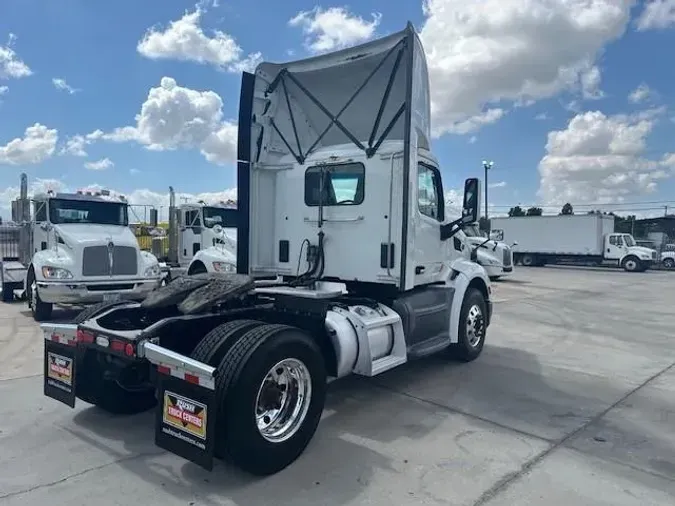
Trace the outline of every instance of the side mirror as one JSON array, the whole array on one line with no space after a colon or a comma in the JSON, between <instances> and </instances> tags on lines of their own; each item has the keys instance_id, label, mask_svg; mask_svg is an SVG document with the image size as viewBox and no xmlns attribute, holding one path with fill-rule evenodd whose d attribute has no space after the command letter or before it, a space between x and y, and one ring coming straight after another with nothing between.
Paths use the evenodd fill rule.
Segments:
<instances>
[{"instance_id":1,"label":"side mirror","mask_svg":"<svg viewBox=\"0 0 675 506\"><path fill-rule=\"evenodd\" d=\"M515 240L512 244L512 247L514 247L518 245L519 243L516 241Z\"/></svg>"},{"instance_id":2,"label":"side mirror","mask_svg":"<svg viewBox=\"0 0 675 506\"><path fill-rule=\"evenodd\" d=\"M472 248L471 251L470 256L470 260L475 263L477 263L478 259L478 248Z\"/></svg>"},{"instance_id":3,"label":"side mirror","mask_svg":"<svg viewBox=\"0 0 675 506\"><path fill-rule=\"evenodd\" d=\"M465 180L462 213L462 224L467 224L476 223L479 218L481 194L481 181L477 178L469 178Z\"/></svg>"},{"instance_id":4,"label":"side mirror","mask_svg":"<svg viewBox=\"0 0 675 506\"><path fill-rule=\"evenodd\" d=\"M42 222L41 224L40 222L40 227L43 231L48 232L53 228L49 222Z\"/></svg>"},{"instance_id":5,"label":"side mirror","mask_svg":"<svg viewBox=\"0 0 675 506\"><path fill-rule=\"evenodd\" d=\"M215 224L212 228L213 232L217 235L219 235L223 232L223 228L221 225L217 224Z\"/></svg>"}]
</instances>

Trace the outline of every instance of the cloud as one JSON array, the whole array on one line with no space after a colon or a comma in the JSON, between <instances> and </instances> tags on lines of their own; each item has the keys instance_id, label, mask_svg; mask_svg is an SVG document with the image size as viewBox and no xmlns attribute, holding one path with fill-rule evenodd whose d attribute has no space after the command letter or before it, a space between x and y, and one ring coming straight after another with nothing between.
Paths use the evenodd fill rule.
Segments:
<instances>
[{"instance_id":1,"label":"cloud","mask_svg":"<svg viewBox=\"0 0 675 506\"><path fill-rule=\"evenodd\" d=\"M11 165L19 165L38 164L51 157L54 153L58 137L58 133L56 129L50 129L43 125L36 123L26 129L23 138L16 138L10 141L4 146L0 145L0 165L4 164Z\"/></svg>"},{"instance_id":2,"label":"cloud","mask_svg":"<svg viewBox=\"0 0 675 506\"><path fill-rule=\"evenodd\" d=\"M652 160L644 157L647 138L656 122L659 109L631 115L608 116L598 111L587 112L574 116L564 130L549 132L545 155L539 163L540 183L538 195L546 204L560 204L565 202L584 203L603 203L624 202L626 197L654 192L659 181L672 177L675 157Z\"/></svg>"},{"instance_id":3,"label":"cloud","mask_svg":"<svg viewBox=\"0 0 675 506\"><path fill-rule=\"evenodd\" d=\"M142 104L140 113L136 117L136 125L120 127L108 133L97 131L87 137L115 142L137 142L150 150L159 151L180 149L199 149L203 156L210 162L222 165L234 162L236 158L237 130L236 120L223 120L223 102L219 95L212 91L199 91L179 86L173 78L163 77L159 86L150 89L146 101Z\"/></svg>"},{"instance_id":4,"label":"cloud","mask_svg":"<svg viewBox=\"0 0 675 506\"><path fill-rule=\"evenodd\" d=\"M464 134L499 120L505 114L509 104L525 105L554 96L566 90L580 93L588 98L599 95L600 72L594 62L607 44L622 35L630 19L630 10L635 0L596 0L592 2L560 0L477 0L469 2L462 0L426 0L423 8L425 19L420 34L427 56L431 84L432 124L434 136L450 133Z\"/></svg>"},{"instance_id":5,"label":"cloud","mask_svg":"<svg viewBox=\"0 0 675 506\"><path fill-rule=\"evenodd\" d=\"M86 169L98 171L105 170L114 167L114 163L108 158L104 158L94 162L88 162L83 165Z\"/></svg>"},{"instance_id":6,"label":"cloud","mask_svg":"<svg viewBox=\"0 0 675 506\"><path fill-rule=\"evenodd\" d=\"M488 187L491 188L502 188L506 186L507 186L507 182L503 181L498 181L500 182L490 183L489 182Z\"/></svg>"},{"instance_id":7,"label":"cloud","mask_svg":"<svg viewBox=\"0 0 675 506\"><path fill-rule=\"evenodd\" d=\"M198 6L194 12L186 12L183 17L175 21L171 21L165 29L158 27L151 27L137 45L137 51L148 59L171 59L212 65L218 68L232 72L252 71L262 59L261 53L253 53L244 57L243 50L230 34L214 29L212 36L207 35L200 24L204 10Z\"/></svg>"},{"instance_id":8,"label":"cloud","mask_svg":"<svg viewBox=\"0 0 675 506\"><path fill-rule=\"evenodd\" d=\"M333 7L325 9L318 6L310 11L301 11L288 22L291 27L300 27L305 35L305 45L310 51L318 53L336 50L355 45L373 38L376 30L380 23L382 14L373 12L371 21L366 21L362 17L352 14L345 7Z\"/></svg>"},{"instance_id":9,"label":"cloud","mask_svg":"<svg viewBox=\"0 0 675 506\"><path fill-rule=\"evenodd\" d=\"M20 78L32 75L32 71L18 56L13 48L16 36L10 32L8 40L5 46L0 46L0 79Z\"/></svg>"},{"instance_id":10,"label":"cloud","mask_svg":"<svg viewBox=\"0 0 675 506\"><path fill-rule=\"evenodd\" d=\"M9 89L9 87L7 86L0 86L0 96L4 95L4 94L8 93Z\"/></svg>"},{"instance_id":11,"label":"cloud","mask_svg":"<svg viewBox=\"0 0 675 506\"><path fill-rule=\"evenodd\" d=\"M638 31L655 30L663 30L675 25L675 0L652 0L645 3L645 7L641 14L636 21L636 27Z\"/></svg>"},{"instance_id":12,"label":"cloud","mask_svg":"<svg viewBox=\"0 0 675 506\"><path fill-rule=\"evenodd\" d=\"M98 130L86 135L75 135L69 138L59 152L60 155L70 155L80 157L84 157L89 156L85 150L85 147L102 138L104 134L102 130Z\"/></svg>"},{"instance_id":13,"label":"cloud","mask_svg":"<svg viewBox=\"0 0 675 506\"><path fill-rule=\"evenodd\" d=\"M65 91L71 95L76 93L81 90L74 88L67 83L65 79L59 78L52 78L52 82L55 88L60 91Z\"/></svg>"},{"instance_id":14,"label":"cloud","mask_svg":"<svg viewBox=\"0 0 675 506\"><path fill-rule=\"evenodd\" d=\"M543 112L541 113L540 113L535 116L535 120L541 121L545 120L550 119L550 118L547 112Z\"/></svg>"},{"instance_id":15,"label":"cloud","mask_svg":"<svg viewBox=\"0 0 675 506\"><path fill-rule=\"evenodd\" d=\"M637 104L643 102L649 98L650 98L652 92L648 85L642 83L634 90L629 94L628 99L631 103Z\"/></svg>"}]
</instances>

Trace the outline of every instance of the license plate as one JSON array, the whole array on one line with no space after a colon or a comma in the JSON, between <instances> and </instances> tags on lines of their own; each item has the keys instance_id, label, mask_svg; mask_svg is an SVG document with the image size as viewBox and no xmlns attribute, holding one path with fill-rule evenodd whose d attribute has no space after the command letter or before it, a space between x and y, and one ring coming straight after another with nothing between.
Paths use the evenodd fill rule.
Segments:
<instances>
[{"instance_id":1,"label":"license plate","mask_svg":"<svg viewBox=\"0 0 675 506\"><path fill-rule=\"evenodd\" d=\"M107 293L103 295L103 302L115 302L119 300L120 300L120 294L118 293Z\"/></svg>"}]
</instances>

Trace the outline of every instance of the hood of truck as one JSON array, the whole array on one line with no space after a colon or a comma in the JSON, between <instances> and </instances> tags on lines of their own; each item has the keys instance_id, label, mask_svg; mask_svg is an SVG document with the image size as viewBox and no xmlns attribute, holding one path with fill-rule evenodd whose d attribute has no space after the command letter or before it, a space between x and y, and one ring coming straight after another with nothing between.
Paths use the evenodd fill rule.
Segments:
<instances>
[{"instance_id":1,"label":"hood of truck","mask_svg":"<svg viewBox=\"0 0 675 506\"><path fill-rule=\"evenodd\" d=\"M84 247L94 245L106 245L111 241L116 245L137 247L137 240L133 233L128 227L124 226L89 224L60 224L54 226L55 231L61 236L68 245L73 246L77 244Z\"/></svg>"},{"instance_id":2,"label":"hood of truck","mask_svg":"<svg viewBox=\"0 0 675 506\"><path fill-rule=\"evenodd\" d=\"M640 246L634 246L629 248L631 252L633 252L637 254L647 255L651 258L656 254L656 250Z\"/></svg>"}]
</instances>

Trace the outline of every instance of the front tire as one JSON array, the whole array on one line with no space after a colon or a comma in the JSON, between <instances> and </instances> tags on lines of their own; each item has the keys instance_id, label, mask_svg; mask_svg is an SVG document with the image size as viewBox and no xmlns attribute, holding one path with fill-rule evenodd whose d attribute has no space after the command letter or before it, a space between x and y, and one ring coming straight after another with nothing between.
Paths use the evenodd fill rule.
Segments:
<instances>
[{"instance_id":1,"label":"front tire","mask_svg":"<svg viewBox=\"0 0 675 506\"><path fill-rule=\"evenodd\" d=\"M40 298L36 282L33 280L31 284L29 304L34 320L38 322L42 322L50 319L53 311L53 304L44 302Z\"/></svg>"},{"instance_id":2,"label":"front tire","mask_svg":"<svg viewBox=\"0 0 675 506\"><path fill-rule=\"evenodd\" d=\"M663 260L663 266L668 269L672 269L675 268L675 259L671 258L667 258Z\"/></svg>"},{"instance_id":3,"label":"front tire","mask_svg":"<svg viewBox=\"0 0 675 506\"><path fill-rule=\"evenodd\" d=\"M534 261L536 260L534 256L528 254L523 256L521 261L522 265L527 267L534 266L536 262Z\"/></svg>"},{"instance_id":4,"label":"front tire","mask_svg":"<svg viewBox=\"0 0 675 506\"><path fill-rule=\"evenodd\" d=\"M218 426L219 438L216 442L216 452L247 472L260 476L270 475L280 471L292 463L302 454L317 429L325 403L327 374L323 356L315 341L299 329L283 325L270 325L266 324L252 329L240 338L228 351L218 366L218 378L216 388L221 401Z\"/></svg>"},{"instance_id":5,"label":"front tire","mask_svg":"<svg viewBox=\"0 0 675 506\"><path fill-rule=\"evenodd\" d=\"M458 343L451 345L449 350L452 357L463 362L471 362L480 356L485 342L487 326L487 305L483 294L478 290L474 288L469 288L466 293L463 301L460 314L458 334Z\"/></svg>"},{"instance_id":6,"label":"front tire","mask_svg":"<svg viewBox=\"0 0 675 506\"><path fill-rule=\"evenodd\" d=\"M638 272L641 267L641 262L636 256L630 256L625 258L622 262L622 266L625 271L630 272Z\"/></svg>"}]
</instances>

